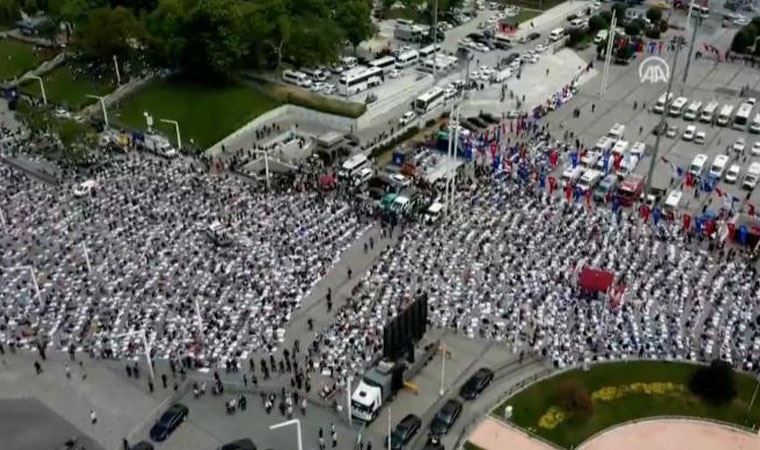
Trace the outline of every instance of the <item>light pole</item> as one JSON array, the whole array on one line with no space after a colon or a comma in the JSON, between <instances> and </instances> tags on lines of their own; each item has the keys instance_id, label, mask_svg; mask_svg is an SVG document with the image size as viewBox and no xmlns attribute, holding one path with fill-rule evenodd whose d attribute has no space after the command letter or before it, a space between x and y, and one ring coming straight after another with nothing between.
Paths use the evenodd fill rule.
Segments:
<instances>
[{"instance_id":1,"label":"light pole","mask_svg":"<svg viewBox=\"0 0 760 450\"><path fill-rule=\"evenodd\" d=\"M351 393L351 383L353 379L353 377L349 375L347 378L347 382L346 397L348 421L349 425L352 425L352 416Z\"/></svg>"},{"instance_id":2,"label":"light pole","mask_svg":"<svg viewBox=\"0 0 760 450\"><path fill-rule=\"evenodd\" d=\"M150 354L151 347L148 343L145 330L141 330L139 331L134 331L114 336L114 338L127 337L137 336L141 338L143 342L144 351L146 360L148 365L150 376L151 381L155 380L153 366Z\"/></svg>"},{"instance_id":3,"label":"light pole","mask_svg":"<svg viewBox=\"0 0 760 450\"><path fill-rule=\"evenodd\" d=\"M160 118L161 122L169 124L174 125L175 129L177 144L177 149L181 151L181 138L179 124L178 122L174 120L165 119L161 119Z\"/></svg>"},{"instance_id":4,"label":"light pole","mask_svg":"<svg viewBox=\"0 0 760 450\"><path fill-rule=\"evenodd\" d=\"M302 441L302 436L300 420L297 419L290 420L275 424L270 426L269 429L272 430L278 429L284 427L295 424L297 431L297 450L303 450Z\"/></svg>"},{"instance_id":5,"label":"light pole","mask_svg":"<svg viewBox=\"0 0 760 450\"><path fill-rule=\"evenodd\" d=\"M30 75L29 78L34 79L38 81L40 86L43 103L45 105L47 105L47 101L46 92L44 87L44 83L42 77L34 75Z\"/></svg>"},{"instance_id":6,"label":"light pole","mask_svg":"<svg viewBox=\"0 0 760 450\"><path fill-rule=\"evenodd\" d=\"M83 250L84 255L87 269L90 274L92 271L87 247L84 241L81 245Z\"/></svg>"},{"instance_id":7,"label":"light pole","mask_svg":"<svg viewBox=\"0 0 760 450\"><path fill-rule=\"evenodd\" d=\"M437 40L437 26L438 4L438 0L434 0L433 26L431 31L433 34L433 76L435 80L437 73L437 54L438 54L436 46Z\"/></svg>"},{"instance_id":8,"label":"light pole","mask_svg":"<svg viewBox=\"0 0 760 450\"><path fill-rule=\"evenodd\" d=\"M681 46L681 42L679 41L676 46L674 54L672 66L670 70L667 88L665 95L665 108L661 115L661 119L658 125L658 131L656 135L656 139L653 153L648 172L646 183L646 188L645 192L648 194L650 192L652 184L652 180L656 163L661 137L664 134L665 118L667 114L667 105L669 105L673 79L674 79L677 60Z\"/></svg>"},{"instance_id":9,"label":"light pole","mask_svg":"<svg viewBox=\"0 0 760 450\"><path fill-rule=\"evenodd\" d=\"M6 223L6 219L4 214L2 208L0 208L0 224L5 225Z\"/></svg>"},{"instance_id":10,"label":"light pole","mask_svg":"<svg viewBox=\"0 0 760 450\"><path fill-rule=\"evenodd\" d=\"M390 449L392 448L391 443L391 407L389 404L388 408L387 427L387 448Z\"/></svg>"},{"instance_id":11,"label":"light pole","mask_svg":"<svg viewBox=\"0 0 760 450\"><path fill-rule=\"evenodd\" d=\"M113 54L113 60L115 68L115 71L117 79L117 86L121 86L121 77L118 62L117 56Z\"/></svg>"},{"instance_id":12,"label":"light pole","mask_svg":"<svg viewBox=\"0 0 760 450\"><path fill-rule=\"evenodd\" d=\"M24 266L14 266L7 269L10 270L15 270L24 271L28 270L31 276L33 284L35 291L35 296L37 297L37 301L41 304L41 296L37 279L35 270L33 266L28 265Z\"/></svg>"},{"instance_id":13,"label":"light pole","mask_svg":"<svg viewBox=\"0 0 760 450\"><path fill-rule=\"evenodd\" d=\"M614 45L614 35L617 22L616 14L616 10L613 9L611 21L608 35L608 39L606 48L605 63L603 69L602 78L602 82L600 90L600 98L604 96L606 90L606 86L608 75L612 54L612 49Z\"/></svg>"},{"instance_id":14,"label":"light pole","mask_svg":"<svg viewBox=\"0 0 760 450\"><path fill-rule=\"evenodd\" d=\"M92 98L98 100L99 100L101 107L104 120L105 129L109 129L109 124L107 112L104 100L105 98L104 96L100 96L89 94L85 97Z\"/></svg>"},{"instance_id":15,"label":"light pole","mask_svg":"<svg viewBox=\"0 0 760 450\"><path fill-rule=\"evenodd\" d=\"M760 389L760 376L758 376L756 385L747 412L748 416L750 414L751 410L756 399L758 392L759 387Z\"/></svg>"},{"instance_id":16,"label":"light pole","mask_svg":"<svg viewBox=\"0 0 760 450\"><path fill-rule=\"evenodd\" d=\"M701 12L700 12L695 21L692 37L690 44L689 52L687 58L686 65L683 78L683 83L686 83L693 51L694 45L696 38L697 30L702 21ZM693 1L689 4L689 12L687 16L687 26L689 23L689 21L692 14L692 11L695 5Z\"/></svg>"},{"instance_id":17,"label":"light pole","mask_svg":"<svg viewBox=\"0 0 760 450\"><path fill-rule=\"evenodd\" d=\"M253 150L258 154L263 154L264 156L265 167L265 171L267 190L271 190L271 184L269 171L268 158L268 152L263 150Z\"/></svg>"},{"instance_id":18,"label":"light pole","mask_svg":"<svg viewBox=\"0 0 760 450\"><path fill-rule=\"evenodd\" d=\"M444 388L445 370L446 348L446 347L445 343L442 343L440 348L442 357L441 370L440 384L439 395L442 397L444 394Z\"/></svg>"}]
</instances>

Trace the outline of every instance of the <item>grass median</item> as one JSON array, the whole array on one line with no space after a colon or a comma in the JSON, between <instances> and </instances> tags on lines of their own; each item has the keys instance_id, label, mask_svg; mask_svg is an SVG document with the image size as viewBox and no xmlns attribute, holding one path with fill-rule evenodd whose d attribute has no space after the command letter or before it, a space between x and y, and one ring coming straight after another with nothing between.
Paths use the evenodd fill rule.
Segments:
<instances>
[{"instance_id":1,"label":"grass median","mask_svg":"<svg viewBox=\"0 0 760 450\"><path fill-rule=\"evenodd\" d=\"M0 81L8 81L14 79L35 68L48 59L53 57L52 51L44 49L36 48L32 45L9 38L4 39L0 39Z\"/></svg>"},{"instance_id":2,"label":"grass median","mask_svg":"<svg viewBox=\"0 0 760 450\"><path fill-rule=\"evenodd\" d=\"M752 377L742 374L736 374L736 386L739 394L730 403L718 406L707 403L687 390L688 382L698 366L684 363L644 361L600 364L593 366L589 371L573 370L536 383L503 402L492 413L502 418L506 404L513 407L511 422L547 440L565 448L575 447L602 430L627 421L658 416L685 416L717 420L749 428L760 422L760 402L754 403L751 412L748 408L757 382ZM560 406L562 402L560 391L569 384L581 384L587 390L592 403L590 411L583 414L569 413Z\"/></svg>"}]
</instances>

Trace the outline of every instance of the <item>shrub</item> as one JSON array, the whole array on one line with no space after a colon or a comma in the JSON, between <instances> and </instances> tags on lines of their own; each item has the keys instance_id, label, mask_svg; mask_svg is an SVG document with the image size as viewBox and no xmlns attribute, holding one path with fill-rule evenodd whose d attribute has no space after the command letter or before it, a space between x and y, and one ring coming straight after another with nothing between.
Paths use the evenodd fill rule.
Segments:
<instances>
[{"instance_id":1,"label":"shrub","mask_svg":"<svg viewBox=\"0 0 760 450\"><path fill-rule=\"evenodd\" d=\"M645 36L652 39L659 39L661 33L659 29L655 28L650 28L645 31Z\"/></svg>"},{"instance_id":2,"label":"shrub","mask_svg":"<svg viewBox=\"0 0 760 450\"><path fill-rule=\"evenodd\" d=\"M593 410L593 405L592 400L584 384L580 381L576 379L570 379L559 385L557 389L557 396L558 402L564 410L573 415L583 416L587 416L591 414Z\"/></svg>"},{"instance_id":3,"label":"shrub","mask_svg":"<svg viewBox=\"0 0 760 450\"><path fill-rule=\"evenodd\" d=\"M667 20L662 20L659 24L659 29L661 33L667 32L669 28L669 24L668 24Z\"/></svg>"},{"instance_id":4,"label":"shrub","mask_svg":"<svg viewBox=\"0 0 760 450\"><path fill-rule=\"evenodd\" d=\"M656 23L662 20L662 9L658 7L653 6L648 9L646 13L646 17L653 23Z\"/></svg>"},{"instance_id":5,"label":"shrub","mask_svg":"<svg viewBox=\"0 0 760 450\"><path fill-rule=\"evenodd\" d=\"M628 36L636 36L640 35L643 28L645 27L641 25L645 23L641 20L637 19L628 22L625 26L624 30Z\"/></svg>"},{"instance_id":6,"label":"shrub","mask_svg":"<svg viewBox=\"0 0 760 450\"><path fill-rule=\"evenodd\" d=\"M731 50L740 53L744 53L748 51L754 44L756 37L757 33L757 29L751 24L746 26L739 30L732 41Z\"/></svg>"},{"instance_id":7,"label":"shrub","mask_svg":"<svg viewBox=\"0 0 760 450\"><path fill-rule=\"evenodd\" d=\"M589 33L596 34L599 30L605 29L609 27L609 22L606 18L599 14L592 16L589 20Z\"/></svg>"},{"instance_id":8,"label":"shrub","mask_svg":"<svg viewBox=\"0 0 760 450\"><path fill-rule=\"evenodd\" d=\"M585 40L586 34L584 30L578 29L572 29L569 34L569 38L567 42L567 46L571 48L575 48L582 42Z\"/></svg>"},{"instance_id":9,"label":"shrub","mask_svg":"<svg viewBox=\"0 0 760 450\"><path fill-rule=\"evenodd\" d=\"M719 360L714 360L709 366L700 368L696 370L689 382L689 389L693 393L709 403L720 405L728 403L736 397L737 391L735 377L732 368L727 362Z\"/></svg>"}]
</instances>

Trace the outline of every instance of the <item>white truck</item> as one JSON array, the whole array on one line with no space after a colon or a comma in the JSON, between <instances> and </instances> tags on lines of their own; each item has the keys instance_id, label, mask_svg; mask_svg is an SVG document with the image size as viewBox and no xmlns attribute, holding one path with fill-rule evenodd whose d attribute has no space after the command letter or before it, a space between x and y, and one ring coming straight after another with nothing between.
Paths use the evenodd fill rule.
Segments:
<instances>
[{"instance_id":1,"label":"white truck","mask_svg":"<svg viewBox=\"0 0 760 450\"><path fill-rule=\"evenodd\" d=\"M167 158L174 158L179 154L166 137L156 134L146 134L142 145L144 149Z\"/></svg>"}]
</instances>

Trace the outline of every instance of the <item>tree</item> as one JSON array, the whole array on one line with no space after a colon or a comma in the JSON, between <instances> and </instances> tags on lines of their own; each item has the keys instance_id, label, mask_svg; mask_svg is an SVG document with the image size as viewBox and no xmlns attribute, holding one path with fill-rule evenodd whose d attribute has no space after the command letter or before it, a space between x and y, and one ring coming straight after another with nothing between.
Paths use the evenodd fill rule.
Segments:
<instances>
[{"instance_id":1,"label":"tree","mask_svg":"<svg viewBox=\"0 0 760 450\"><path fill-rule=\"evenodd\" d=\"M10 23L14 22L20 18L20 5L18 0L0 0L0 23Z\"/></svg>"},{"instance_id":2,"label":"tree","mask_svg":"<svg viewBox=\"0 0 760 450\"><path fill-rule=\"evenodd\" d=\"M625 15L627 8L627 4L622 2L617 2L612 6L611 10L615 12L616 12L616 16L618 24L622 23L624 20L626 16Z\"/></svg>"},{"instance_id":3,"label":"tree","mask_svg":"<svg viewBox=\"0 0 760 450\"><path fill-rule=\"evenodd\" d=\"M746 26L739 30L732 41L731 50L735 52L744 53L748 51L754 44L756 37L757 33L755 28L751 24Z\"/></svg>"},{"instance_id":4,"label":"tree","mask_svg":"<svg viewBox=\"0 0 760 450\"><path fill-rule=\"evenodd\" d=\"M87 20L77 33L77 46L87 58L103 61L110 60L113 55L126 56L133 48L134 43L142 40L145 35L143 26L127 8L119 7L114 9L108 8L100 8L93 11Z\"/></svg>"},{"instance_id":5,"label":"tree","mask_svg":"<svg viewBox=\"0 0 760 450\"><path fill-rule=\"evenodd\" d=\"M737 393L736 383L733 371L730 364L724 361L718 360L713 360L709 366L700 368L696 370L689 382L689 388L691 392L700 397L707 402L716 405L720 405L728 403L736 397Z\"/></svg>"},{"instance_id":6,"label":"tree","mask_svg":"<svg viewBox=\"0 0 760 450\"><path fill-rule=\"evenodd\" d=\"M641 34L643 27L643 20L637 19L628 22L624 27L625 33L629 36L637 36Z\"/></svg>"},{"instance_id":7,"label":"tree","mask_svg":"<svg viewBox=\"0 0 760 450\"><path fill-rule=\"evenodd\" d=\"M572 28L569 33L569 38L567 44L568 47L572 48L576 48L576 46L582 42L586 36L586 32L584 30L577 28Z\"/></svg>"},{"instance_id":8,"label":"tree","mask_svg":"<svg viewBox=\"0 0 760 450\"><path fill-rule=\"evenodd\" d=\"M659 23L662 19L663 14L661 8L654 6L650 7L649 7L646 13L646 17L654 24Z\"/></svg>"},{"instance_id":9,"label":"tree","mask_svg":"<svg viewBox=\"0 0 760 450\"><path fill-rule=\"evenodd\" d=\"M609 25L609 21L602 16L598 14L593 16L589 20L589 33L595 34L599 31L603 29L608 29L610 24Z\"/></svg>"},{"instance_id":10,"label":"tree","mask_svg":"<svg viewBox=\"0 0 760 450\"><path fill-rule=\"evenodd\" d=\"M370 37L374 33L374 28L370 18L370 10L369 5L366 0L344 0L338 4L335 13L335 19L338 26L342 29L346 39L350 42L353 47L354 53L356 53L356 48L361 42Z\"/></svg>"},{"instance_id":11,"label":"tree","mask_svg":"<svg viewBox=\"0 0 760 450\"><path fill-rule=\"evenodd\" d=\"M570 379L559 385L557 389L557 399L558 403L564 410L570 414L578 416L587 416L591 414L593 410L593 404L590 396L584 384L579 379Z\"/></svg>"}]
</instances>

